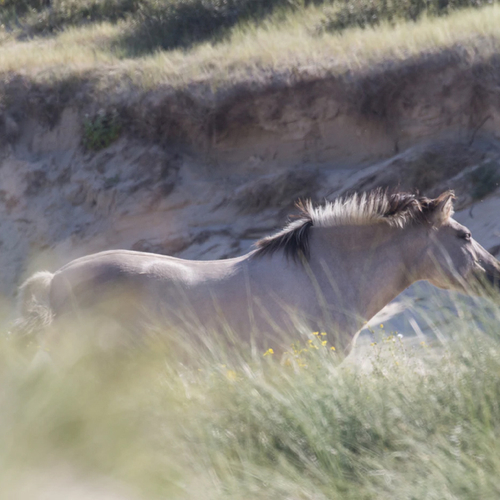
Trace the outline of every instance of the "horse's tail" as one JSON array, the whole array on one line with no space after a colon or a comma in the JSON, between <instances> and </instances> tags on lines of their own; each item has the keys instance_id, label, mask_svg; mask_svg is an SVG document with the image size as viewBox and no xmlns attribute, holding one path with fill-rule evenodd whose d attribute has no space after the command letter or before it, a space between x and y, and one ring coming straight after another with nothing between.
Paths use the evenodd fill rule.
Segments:
<instances>
[{"instance_id":1,"label":"horse's tail","mask_svg":"<svg viewBox=\"0 0 500 500\"><path fill-rule=\"evenodd\" d=\"M51 307L49 294L53 273L44 271L36 273L24 282L20 287L18 293L18 319L13 323L12 333L18 336L30 338L44 331L52 322L54 315Z\"/></svg>"}]
</instances>

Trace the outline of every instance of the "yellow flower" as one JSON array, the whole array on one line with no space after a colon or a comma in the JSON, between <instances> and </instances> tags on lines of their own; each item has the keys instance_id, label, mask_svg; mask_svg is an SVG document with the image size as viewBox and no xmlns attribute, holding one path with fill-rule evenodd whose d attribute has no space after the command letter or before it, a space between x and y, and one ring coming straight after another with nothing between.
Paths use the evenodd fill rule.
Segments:
<instances>
[{"instance_id":1,"label":"yellow flower","mask_svg":"<svg viewBox=\"0 0 500 500\"><path fill-rule=\"evenodd\" d=\"M382 324L380 324L380 328L383 329L384 327L384 325Z\"/></svg>"},{"instance_id":2,"label":"yellow flower","mask_svg":"<svg viewBox=\"0 0 500 500\"><path fill-rule=\"evenodd\" d=\"M322 346L326 346L327 342L328 341L324 340L322 342Z\"/></svg>"},{"instance_id":3,"label":"yellow flower","mask_svg":"<svg viewBox=\"0 0 500 500\"><path fill-rule=\"evenodd\" d=\"M326 336L327 335L326 332L321 332L321 336Z\"/></svg>"},{"instance_id":4,"label":"yellow flower","mask_svg":"<svg viewBox=\"0 0 500 500\"><path fill-rule=\"evenodd\" d=\"M299 355L303 352L305 352L307 351L307 347L306 349L301 349L300 343L297 341L292 344L292 348L294 355Z\"/></svg>"},{"instance_id":5,"label":"yellow flower","mask_svg":"<svg viewBox=\"0 0 500 500\"><path fill-rule=\"evenodd\" d=\"M263 355L263 356L272 355L274 354L274 352L272 348L269 348Z\"/></svg>"},{"instance_id":6,"label":"yellow flower","mask_svg":"<svg viewBox=\"0 0 500 500\"><path fill-rule=\"evenodd\" d=\"M317 345L316 345L312 342L314 341L310 339L308 340L309 348L314 349L318 349Z\"/></svg>"},{"instance_id":7,"label":"yellow flower","mask_svg":"<svg viewBox=\"0 0 500 500\"><path fill-rule=\"evenodd\" d=\"M319 332L312 332L313 335L318 336L319 334Z\"/></svg>"},{"instance_id":8,"label":"yellow flower","mask_svg":"<svg viewBox=\"0 0 500 500\"><path fill-rule=\"evenodd\" d=\"M334 346L331 346L330 349L331 351L335 351L336 350Z\"/></svg>"}]
</instances>

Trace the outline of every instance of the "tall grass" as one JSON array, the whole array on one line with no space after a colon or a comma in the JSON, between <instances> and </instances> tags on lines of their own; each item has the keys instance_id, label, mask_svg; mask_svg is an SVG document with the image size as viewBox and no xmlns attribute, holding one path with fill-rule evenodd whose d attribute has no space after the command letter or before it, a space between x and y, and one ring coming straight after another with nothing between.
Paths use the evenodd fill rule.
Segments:
<instances>
[{"instance_id":1,"label":"tall grass","mask_svg":"<svg viewBox=\"0 0 500 500\"><path fill-rule=\"evenodd\" d=\"M133 33L132 24L126 21L114 25L109 23L95 24L78 28L69 28L53 37L37 38L20 42L8 38L2 42L0 33L0 74L20 73L30 81L41 82L46 87L67 81L93 81L96 94L114 94L132 89L139 91L165 86L181 89L201 81L216 90L251 81L262 84L270 80L295 81L303 76L345 75L362 73L388 63L392 65L442 53L454 52L465 61L486 62L498 52L499 40L497 27L500 21L500 8L495 5L482 9L464 10L445 17L423 18L415 22L400 22L393 25L386 23L365 29L355 28L338 33L315 30L326 17L320 8L312 6L306 9L263 21L257 25L236 26L227 39L217 44L206 42L187 49L160 51L130 58L135 49L128 47L126 42Z\"/></svg>"},{"instance_id":2,"label":"tall grass","mask_svg":"<svg viewBox=\"0 0 500 500\"><path fill-rule=\"evenodd\" d=\"M125 41L130 52L147 52L158 49L174 49L208 41L215 43L229 34L231 29L245 23L257 24L273 14L281 14L291 11L300 11L310 6L323 8L324 16L314 30L341 31L347 28L372 26L384 21L396 22L419 19L423 14L442 16L463 8L475 8L494 3L495 0L303 0L0 0L0 23L22 36L53 33L69 27L92 23L115 22L126 18L130 20L131 30Z\"/></svg>"},{"instance_id":3,"label":"tall grass","mask_svg":"<svg viewBox=\"0 0 500 500\"><path fill-rule=\"evenodd\" d=\"M154 352L135 351L111 357L110 353L91 352L69 367L27 369L28 361L6 335L0 346L0 484L9 499L39 470L59 484L61 464L72 468L81 486L104 477L136 498L327 499L456 499L497 498L500 493L500 397L500 345L498 308L478 301L473 307L458 301L447 311L438 333L443 343L429 338L420 342L404 331L405 337L380 329L362 353L338 366L335 353L319 332L293 348L283 363L270 352L251 356L242 345L238 353L200 348L196 343L189 344L190 362L182 365L162 347Z\"/></svg>"},{"instance_id":4,"label":"tall grass","mask_svg":"<svg viewBox=\"0 0 500 500\"><path fill-rule=\"evenodd\" d=\"M352 27L364 27L377 25L383 22L393 22L416 21L424 15L431 16L443 16L455 11L466 8L475 8L494 3L494 0L486 1L476 0L283 0L151 0L144 3L138 12L139 16L134 24L134 33L129 41L134 47L149 51L156 49L174 49L180 47L188 47L194 44L207 41L217 42L227 36L233 27L247 23L257 24L272 14L277 18L289 11L300 11L309 6L321 7L323 15L319 23L309 28L314 31L339 32Z\"/></svg>"}]
</instances>

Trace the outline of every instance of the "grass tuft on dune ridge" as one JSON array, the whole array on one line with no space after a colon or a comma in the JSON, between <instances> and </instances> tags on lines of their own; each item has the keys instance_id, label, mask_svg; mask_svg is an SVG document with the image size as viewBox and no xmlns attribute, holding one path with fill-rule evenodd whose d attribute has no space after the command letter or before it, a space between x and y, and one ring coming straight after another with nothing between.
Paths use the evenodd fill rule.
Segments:
<instances>
[{"instance_id":1,"label":"grass tuft on dune ridge","mask_svg":"<svg viewBox=\"0 0 500 500\"><path fill-rule=\"evenodd\" d=\"M19 73L35 81L51 82L71 77L91 77L98 80L100 86L110 88L125 80L130 84L147 90L163 85L181 89L194 82L208 82L214 89L231 86L241 82L258 82L274 78L289 79L371 71L376 65L393 64L457 50L468 60L485 60L498 51L500 38L497 27L500 22L500 8L495 4L484 8L458 10L445 17L422 17L417 21L382 21L375 26L362 28L356 27L340 31L317 30L326 17L325 7L312 5L275 13L257 23L245 22L234 25L221 39L198 43L186 48L147 51L134 55L128 38L134 22L126 19L112 23L106 22L66 28L47 37L37 37L21 41L4 33L0 54L0 74Z\"/></svg>"}]
</instances>

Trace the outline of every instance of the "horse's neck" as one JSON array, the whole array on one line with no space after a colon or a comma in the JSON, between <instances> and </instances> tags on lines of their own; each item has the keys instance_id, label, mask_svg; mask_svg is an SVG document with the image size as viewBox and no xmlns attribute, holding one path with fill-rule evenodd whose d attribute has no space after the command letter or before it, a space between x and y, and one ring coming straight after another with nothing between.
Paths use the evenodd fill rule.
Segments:
<instances>
[{"instance_id":1,"label":"horse's neck","mask_svg":"<svg viewBox=\"0 0 500 500\"><path fill-rule=\"evenodd\" d=\"M330 304L333 312L337 311L344 314L359 326L371 318L412 283L411 273L407 264L407 255L415 239L411 233L404 229L394 229L387 225L379 224L375 226L348 226L328 228L318 228L312 233L311 250L311 267L324 292L326 301Z\"/></svg>"}]
</instances>

